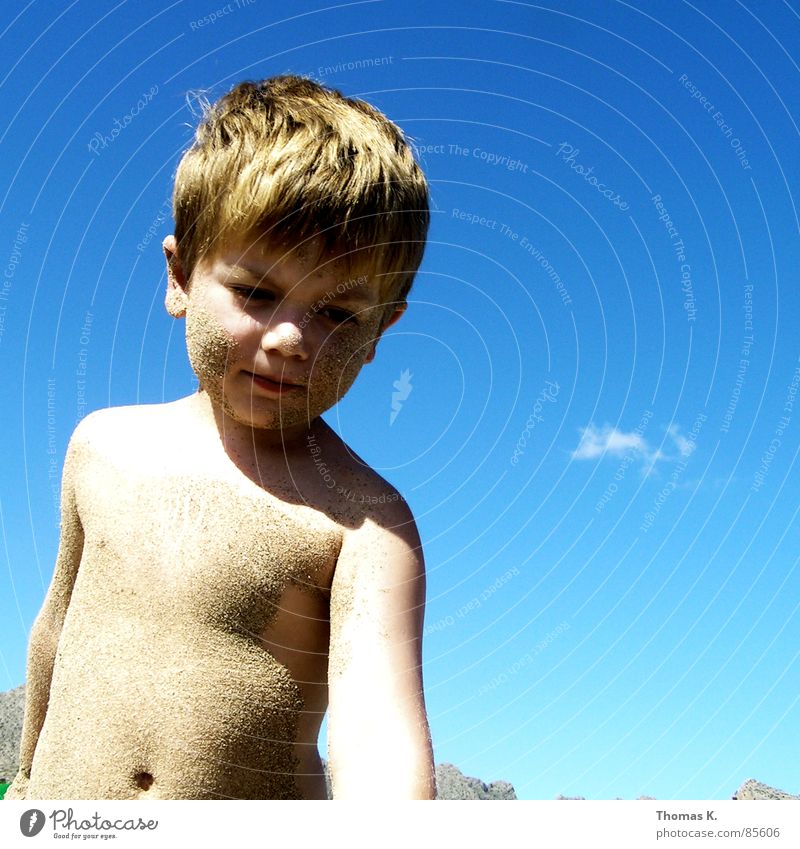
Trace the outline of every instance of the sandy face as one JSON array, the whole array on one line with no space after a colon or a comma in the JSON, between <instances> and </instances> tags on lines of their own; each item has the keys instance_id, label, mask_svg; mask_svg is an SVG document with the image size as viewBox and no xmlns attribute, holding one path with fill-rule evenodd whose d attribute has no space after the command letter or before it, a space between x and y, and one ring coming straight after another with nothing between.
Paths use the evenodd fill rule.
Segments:
<instances>
[{"instance_id":1,"label":"sandy face","mask_svg":"<svg viewBox=\"0 0 800 849\"><path fill-rule=\"evenodd\" d=\"M204 269L192 284L186 310L186 337L189 359L202 388L207 392L213 403L235 421L249 427L268 429L284 429L306 425L338 402L351 387L379 337L386 308L381 305L362 305L349 320L338 322L316 317L313 306L322 290L319 282L311 283L306 294L301 281L291 291L292 306L286 307L279 294L265 306L266 296L256 289L256 295L243 296L227 282L228 269L218 264ZM266 371L298 385L280 394L266 392L251 379L253 373L262 375ZM332 291L337 280L332 271L328 280L323 274L317 274ZM288 278L293 272L303 281L299 271L291 266ZM297 259L294 265L300 270L303 264Z\"/></svg>"}]
</instances>

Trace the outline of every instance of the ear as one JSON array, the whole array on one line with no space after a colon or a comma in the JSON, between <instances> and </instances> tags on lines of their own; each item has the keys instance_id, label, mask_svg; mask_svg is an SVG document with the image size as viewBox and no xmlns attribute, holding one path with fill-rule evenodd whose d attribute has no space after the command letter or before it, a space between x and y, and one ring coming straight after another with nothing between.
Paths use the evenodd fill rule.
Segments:
<instances>
[{"instance_id":1,"label":"ear","mask_svg":"<svg viewBox=\"0 0 800 849\"><path fill-rule=\"evenodd\" d=\"M374 341L370 352L364 362L369 363L373 361L375 356L378 342L386 329L397 322L403 315L407 307L407 303L402 303L395 308L393 312L389 316L389 318L384 320L379 334Z\"/></svg>"},{"instance_id":2,"label":"ear","mask_svg":"<svg viewBox=\"0 0 800 849\"><path fill-rule=\"evenodd\" d=\"M164 238L163 247L166 260L167 274L167 287L165 301L165 305L169 314L176 318L184 317L188 300L188 289L187 282L177 251L177 243L173 234Z\"/></svg>"}]
</instances>

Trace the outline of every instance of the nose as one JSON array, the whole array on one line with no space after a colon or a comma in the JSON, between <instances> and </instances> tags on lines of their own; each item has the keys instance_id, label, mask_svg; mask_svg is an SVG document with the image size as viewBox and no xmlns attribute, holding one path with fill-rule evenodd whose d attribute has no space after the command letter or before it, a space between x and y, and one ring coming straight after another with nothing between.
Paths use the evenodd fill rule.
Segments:
<instances>
[{"instance_id":1,"label":"nose","mask_svg":"<svg viewBox=\"0 0 800 849\"><path fill-rule=\"evenodd\" d=\"M303 334L295 321L281 320L271 323L262 336L261 347L266 352L275 352L287 357L292 357L302 360L306 360L308 355Z\"/></svg>"}]
</instances>

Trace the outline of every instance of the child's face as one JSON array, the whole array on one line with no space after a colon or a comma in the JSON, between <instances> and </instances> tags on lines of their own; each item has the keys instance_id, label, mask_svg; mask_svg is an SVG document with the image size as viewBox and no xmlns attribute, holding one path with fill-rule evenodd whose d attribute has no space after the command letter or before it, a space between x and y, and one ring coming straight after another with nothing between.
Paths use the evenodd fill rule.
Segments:
<instances>
[{"instance_id":1,"label":"child's face","mask_svg":"<svg viewBox=\"0 0 800 849\"><path fill-rule=\"evenodd\" d=\"M192 366L209 398L236 421L252 427L283 430L307 424L339 400L351 386L364 363L372 360L381 331L399 318L403 311L384 306L377 283L364 273L348 270L344 262L320 256L317 244L291 249L261 239L228 245L196 265L188 289L174 258L169 272L167 307L174 316L185 315L187 347ZM174 250L174 239L164 241L168 259Z\"/></svg>"}]
</instances>

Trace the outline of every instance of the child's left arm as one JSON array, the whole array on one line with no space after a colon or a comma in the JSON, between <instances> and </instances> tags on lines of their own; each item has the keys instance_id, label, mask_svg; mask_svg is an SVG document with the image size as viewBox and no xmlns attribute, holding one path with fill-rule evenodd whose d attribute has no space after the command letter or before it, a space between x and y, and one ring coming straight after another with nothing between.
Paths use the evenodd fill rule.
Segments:
<instances>
[{"instance_id":1,"label":"child's left arm","mask_svg":"<svg viewBox=\"0 0 800 849\"><path fill-rule=\"evenodd\" d=\"M421 662L421 651L425 596L424 562L414 519L404 502L400 500L376 507L380 512L346 535L337 563L331 591L328 742L333 798L430 799L436 797L432 750L424 701Z\"/></svg>"}]
</instances>

